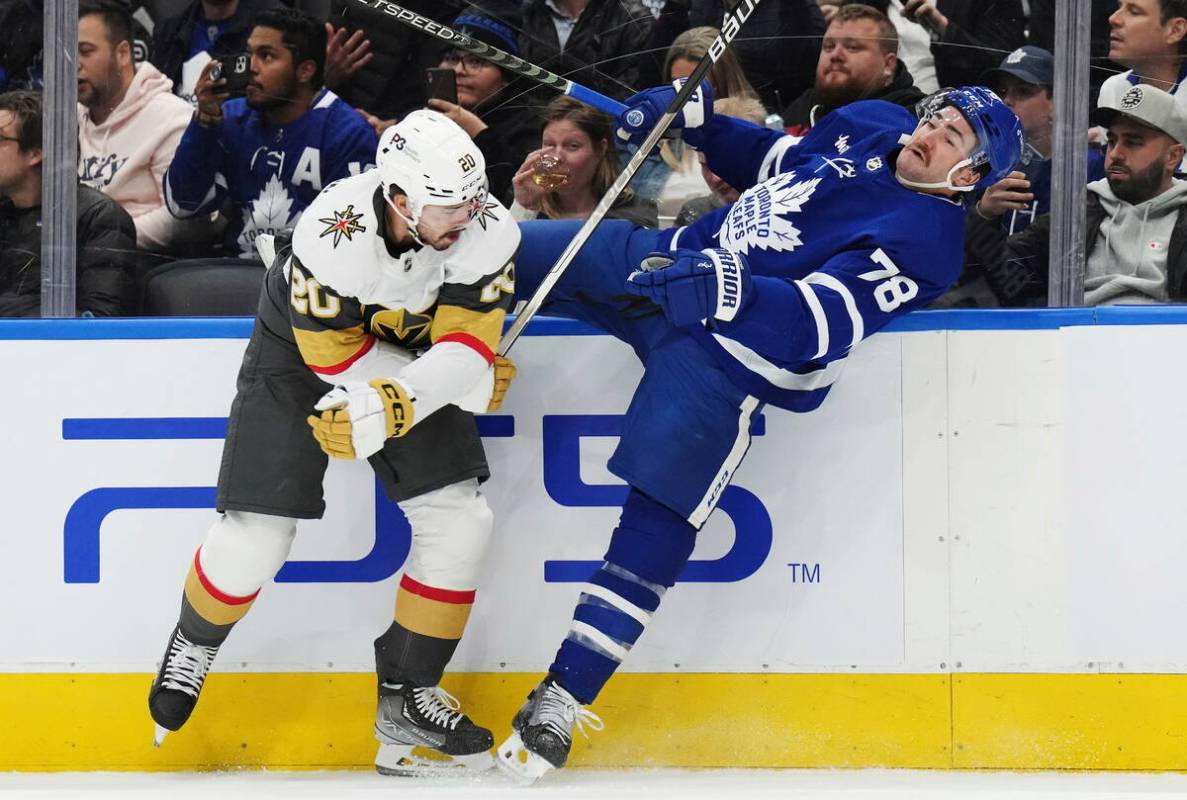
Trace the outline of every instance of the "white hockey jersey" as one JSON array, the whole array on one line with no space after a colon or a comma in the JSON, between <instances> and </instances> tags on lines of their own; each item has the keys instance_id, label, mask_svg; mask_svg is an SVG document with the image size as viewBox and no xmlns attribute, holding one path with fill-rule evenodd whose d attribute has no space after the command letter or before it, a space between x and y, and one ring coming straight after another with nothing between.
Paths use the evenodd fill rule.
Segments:
<instances>
[{"instance_id":1,"label":"white hockey jersey","mask_svg":"<svg viewBox=\"0 0 1187 800\"><path fill-rule=\"evenodd\" d=\"M383 236L387 224L378 171L371 171L332 183L309 206L294 231L291 251L280 270L271 270L267 289L275 307L288 309L287 329L309 368L330 384L387 377L400 379L416 399L416 419L422 419L450 402L475 412L484 411L492 390L494 354L514 292L514 261L519 245L519 231L506 208L491 198L454 244L441 252L427 246L394 251Z\"/></svg>"}]
</instances>

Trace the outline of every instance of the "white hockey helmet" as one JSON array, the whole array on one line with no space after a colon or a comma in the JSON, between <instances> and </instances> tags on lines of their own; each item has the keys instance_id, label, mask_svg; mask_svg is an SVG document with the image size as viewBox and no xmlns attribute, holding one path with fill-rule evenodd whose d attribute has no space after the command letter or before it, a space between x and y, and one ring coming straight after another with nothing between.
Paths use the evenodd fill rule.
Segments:
<instances>
[{"instance_id":1,"label":"white hockey helmet","mask_svg":"<svg viewBox=\"0 0 1187 800\"><path fill-rule=\"evenodd\" d=\"M471 204L471 220L486 202L488 187L484 157L467 133L445 115L429 109L413 111L395 125L385 130L379 140L376 162L385 199L409 226L411 234L419 240L416 229L425 205L451 206L467 202ZM402 215L392 202L391 191L395 185L408 197L409 217Z\"/></svg>"}]
</instances>

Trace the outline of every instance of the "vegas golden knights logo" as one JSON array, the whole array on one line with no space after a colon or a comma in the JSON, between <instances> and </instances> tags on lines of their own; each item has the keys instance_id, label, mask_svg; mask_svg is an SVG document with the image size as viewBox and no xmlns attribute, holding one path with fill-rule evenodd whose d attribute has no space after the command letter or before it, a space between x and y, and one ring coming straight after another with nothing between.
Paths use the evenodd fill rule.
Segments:
<instances>
[{"instance_id":1,"label":"vegas golden knights logo","mask_svg":"<svg viewBox=\"0 0 1187 800\"><path fill-rule=\"evenodd\" d=\"M430 343L430 331L433 319L432 314L419 314L403 309L380 309L366 315L368 328L373 335L385 341L410 349L426 346Z\"/></svg>"}]
</instances>

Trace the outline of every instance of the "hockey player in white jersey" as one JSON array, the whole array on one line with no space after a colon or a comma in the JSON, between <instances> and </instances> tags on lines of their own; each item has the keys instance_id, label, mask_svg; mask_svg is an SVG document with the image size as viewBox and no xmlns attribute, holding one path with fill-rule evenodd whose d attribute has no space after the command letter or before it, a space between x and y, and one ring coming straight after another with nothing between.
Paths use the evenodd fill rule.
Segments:
<instances>
[{"instance_id":1,"label":"hockey player in white jersey","mask_svg":"<svg viewBox=\"0 0 1187 800\"><path fill-rule=\"evenodd\" d=\"M191 562L179 617L148 699L160 738L188 720L218 648L286 559L300 520L323 516L322 481L328 458L368 459L387 495L400 505L411 526L412 543L396 598L394 621L375 642L379 697L374 732L381 744L375 765L383 773L416 775L490 766L492 735L461 712L459 702L438 685L464 630L494 522L478 484L490 475L473 415L497 406L515 368L493 354L514 289L514 261L520 236L506 209L488 195L483 156L460 127L436 112L418 110L384 133L377 148L377 169L330 184L311 204L268 270L254 330L240 370L218 482L218 518Z\"/></svg>"},{"instance_id":2,"label":"hockey player in white jersey","mask_svg":"<svg viewBox=\"0 0 1187 800\"><path fill-rule=\"evenodd\" d=\"M862 101L831 112L801 141L739 120L714 115L706 83L677 119L687 143L704 152L710 170L744 192L737 201L682 228L654 231L617 220L603 220L550 294L543 313L573 316L630 343L645 364L644 375L632 398L609 469L631 488L601 565L582 587L572 620L547 674L512 720L513 734L498 750L499 765L528 781L566 763L574 730L600 727L590 705L639 638L687 562L700 531L750 448L750 425L765 404L803 413L821 405L853 348L897 316L927 304L953 283L961 271L965 197L1009 173L1021 155L1022 131L1016 116L990 91L975 86L938 93L923 106L921 118L886 101ZM573 237L580 222L535 221L523 223L516 293L529 297ZM634 96L620 122L623 137L641 142L672 99L676 88L663 86Z\"/></svg>"}]
</instances>

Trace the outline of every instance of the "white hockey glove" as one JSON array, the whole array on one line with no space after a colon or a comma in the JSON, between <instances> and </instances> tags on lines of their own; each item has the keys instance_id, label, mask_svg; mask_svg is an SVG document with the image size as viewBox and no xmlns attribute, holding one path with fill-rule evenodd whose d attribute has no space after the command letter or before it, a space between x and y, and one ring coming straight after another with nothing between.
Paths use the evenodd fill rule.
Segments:
<instances>
[{"instance_id":1,"label":"white hockey glove","mask_svg":"<svg viewBox=\"0 0 1187 800\"><path fill-rule=\"evenodd\" d=\"M329 456L342 459L366 459L381 449L388 438L402 436L411 428L414 418L414 399L403 384L393 379L382 378L366 382L350 382L336 386L314 405L320 416L310 415L307 420L320 447Z\"/></svg>"}]
</instances>

